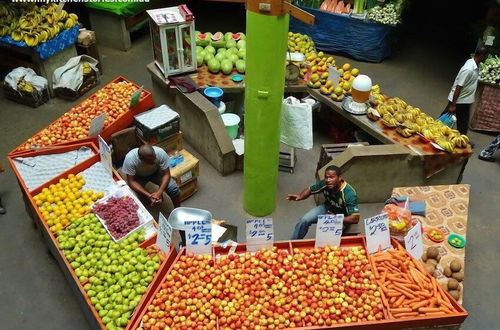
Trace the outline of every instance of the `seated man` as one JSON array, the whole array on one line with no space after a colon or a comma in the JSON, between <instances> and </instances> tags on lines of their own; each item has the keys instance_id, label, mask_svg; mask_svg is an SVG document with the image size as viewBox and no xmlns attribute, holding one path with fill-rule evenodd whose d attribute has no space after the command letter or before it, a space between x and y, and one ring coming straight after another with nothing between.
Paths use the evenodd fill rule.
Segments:
<instances>
[{"instance_id":1,"label":"seated man","mask_svg":"<svg viewBox=\"0 0 500 330\"><path fill-rule=\"evenodd\" d=\"M138 193L140 198L152 206L158 206L164 202L162 195L164 191L169 195L175 208L179 207L180 203L179 199L180 191L175 181L171 178L169 166L169 158L166 152L162 149L158 147L146 145L130 150L125 157L121 171L127 175L127 183L134 191ZM153 183L152 186L149 182Z\"/></svg>"},{"instance_id":2,"label":"seated man","mask_svg":"<svg viewBox=\"0 0 500 330\"><path fill-rule=\"evenodd\" d=\"M291 239L303 239L307 233L310 226L316 223L318 215L333 214L344 214L343 226L344 230L352 224L357 224L360 217L356 192L349 184L342 179L340 168L332 165L327 167L324 179L309 187L304 189L299 195L291 194L287 195L287 200L292 201L298 201L306 199L312 194L323 193L325 199L325 203L317 206L306 213L296 225L293 235Z\"/></svg>"}]
</instances>

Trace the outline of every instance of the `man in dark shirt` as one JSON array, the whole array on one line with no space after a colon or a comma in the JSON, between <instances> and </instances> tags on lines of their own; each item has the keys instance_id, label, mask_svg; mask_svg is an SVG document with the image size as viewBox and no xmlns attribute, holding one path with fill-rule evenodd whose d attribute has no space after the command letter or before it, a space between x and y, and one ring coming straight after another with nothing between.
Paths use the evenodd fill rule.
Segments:
<instances>
[{"instance_id":1,"label":"man in dark shirt","mask_svg":"<svg viewBox=\"0 0 500 330\"><path fill-rule=\"evenodd\" d=\"M324 179L311 186L304 189L299 195L291 194L287 195L287 200L292 201L298 201L306 199L312 194L323 193L325 199L325 203L317 206L306 213L300 220L295 227L293 235L291 239L302 239L307 234L309 227L313 224L317 223L319 215L332 214L344 214L344 228L349 225L358 223L360 217L356 192L349 184L342 179L340 167L331 165L325 171L325 175Z\"/></svg>"}]
</instances>

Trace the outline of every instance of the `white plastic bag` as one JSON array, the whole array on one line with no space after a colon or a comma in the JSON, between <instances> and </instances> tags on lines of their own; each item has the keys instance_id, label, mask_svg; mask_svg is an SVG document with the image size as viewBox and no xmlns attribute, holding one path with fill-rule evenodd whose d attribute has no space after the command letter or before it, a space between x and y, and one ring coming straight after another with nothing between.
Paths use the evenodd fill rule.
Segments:
<instances>
[{"instance_id":1,"label":"white plastic bag","mask_svg":"<svg viewBox=\"0 0 500 330\"><path fill-rule=\"evenodd\" d=\"M43 91L48 85L48 81L44 77L38 76L34 70L30 68L18 67L10 72L5 78L5 82L13 89L16 91L18 90L17 86L19 81L24 77L24 80L32 85L35 90L39 92Z\"/></svg>"},{"instance_id":2,"label":"white plastic bag","mask_svg":"<svg viewBox=\"0 0 500 330\"><path fill-rule=\"evenodd\" d=\"M70 58L64 66L58 68L54 71L52 80L53 82L53 88L61 87L70 89L77 92L83 83L83 63L84 61L88 62L90 66L94 71L98 73L97 65L98 61L90 56L84 55Z\"/></svg>"},{"instance_id":3,"label":"white plastic bag","mask_svg":"<svg viewBox=\"0 0 500 330\"><path fill-rule=\"evenodd\" d=\"M302 103L297 99L293 97L289 97L283 100L283 104L281 120L281 136L280 138L281 142L289 146L308 150L313 147L312 106L308 103Z\"/></svg>"}]
</instances>

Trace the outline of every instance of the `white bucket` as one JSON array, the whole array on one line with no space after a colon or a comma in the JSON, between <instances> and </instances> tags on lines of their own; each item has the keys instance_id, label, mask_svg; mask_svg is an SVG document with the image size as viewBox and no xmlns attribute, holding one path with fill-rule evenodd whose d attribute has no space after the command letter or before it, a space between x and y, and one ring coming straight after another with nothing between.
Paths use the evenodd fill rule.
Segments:
<instances>
[{"instance_id":1,"label":"white bucket","mask_svg":"<svg viewBox=\"0 0 500 330\"><path fill-rule=\"evenodd\" d=\"M229 136L232 140L236 138L238 133L240 118L238 115L230 113L225 113L221 115L223 121L226 128L226 130Z\"/></svg>"}]
</instances>

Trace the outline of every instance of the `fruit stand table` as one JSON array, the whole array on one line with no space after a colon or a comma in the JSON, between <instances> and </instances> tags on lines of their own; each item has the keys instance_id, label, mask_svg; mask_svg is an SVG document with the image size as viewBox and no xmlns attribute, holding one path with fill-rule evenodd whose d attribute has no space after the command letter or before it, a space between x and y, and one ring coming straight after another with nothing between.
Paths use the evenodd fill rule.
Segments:
<instances>
[{"instance_id":1,"label":"fruit stand table","mask_svg":"<svg viewBox=\"0 0 500 330\"><path fill-rule=\"evenodd\" d=\"M394 186L414 186L459 183L468 158L473 154L470 146L463 149L455 149L455 153L448 153L434 149L430 144L424 142L417 136L405 138L398 134L395 129L387 129L379 121L373 122L365 115L353 115L342 109L342 103L334 101L330 98L321 94L318 89L308 89L309 94L322 103L328 106L330 110L343 117L380 142L383 145L362 146L347 149L343 154L326 165L348 166L350 170L346 172L347 178L356 188L361 202L379 202L384 201L386 196L390 194ZM369 182L358 179L365 176L366 170L377 174ZM322 178L321 168L317 176ZM373 188L377 182L377 189Z\"/></svg>"},{"instance_id":2,"label":"fruit stand table","mask_svg":"<svg viewBox=\"0 0 500 330\"><path fill-rule=\"evenodd\" d=\"M408 196L412 200L418 200L425 201L426 205L426 216L412 216L422 223L424 230L431 227L441 229L446 236L452 233L456 233L466 238L470 185L462 184L458 185L423 186L417 187L398 187L393 189L392 197ZM424 249L433 246L437 247L441 256L441 260L436 269L438 282L443 285L447 282L448 278L443 274L443 265L447 264L451 259L458 258L465 269L465 248L458 249L451 246L446 239L440 243L432 242L425 233L423 236ZM461 286L459 303L463 303L463 282L459 284Z\"/></svg>"}]
</instances>

